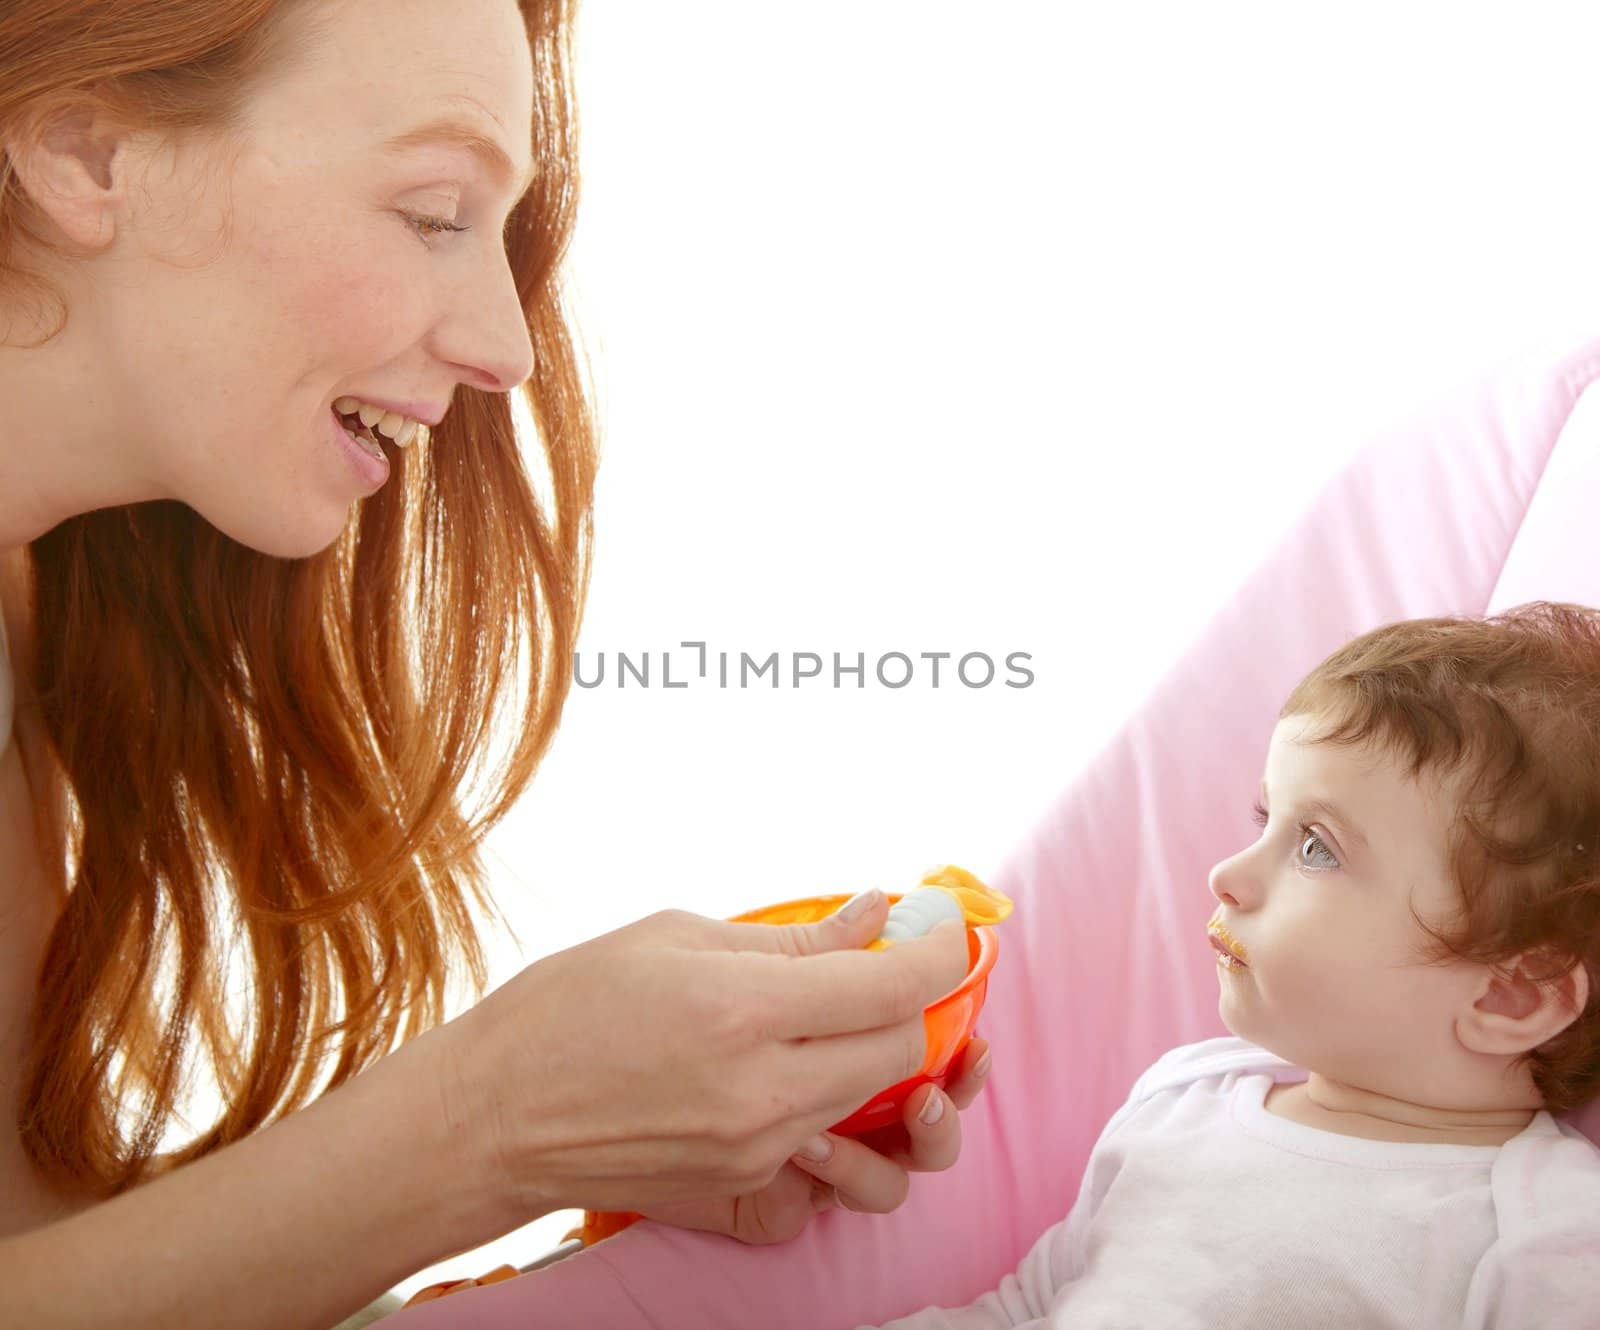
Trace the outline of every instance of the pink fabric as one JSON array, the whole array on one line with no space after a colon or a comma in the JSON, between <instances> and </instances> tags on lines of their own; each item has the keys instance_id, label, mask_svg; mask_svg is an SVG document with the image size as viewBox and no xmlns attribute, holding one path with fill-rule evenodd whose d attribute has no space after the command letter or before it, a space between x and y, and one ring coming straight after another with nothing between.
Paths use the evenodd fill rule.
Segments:
<instances>
[{"instance_id":1,"label":"pink fabric","mask_svg":"<svg viewBox=\"0 0 1600 1330\"><path fill-rule=\"evenodd\" d=\"M1450 613L1485 614L1538 597L1600 604L1600 386L1600 338L1556 360L1520 359L1377 438L1337 475L1165 675L1116 736L1074 776L1030 836L987 879L1016 901L980 1025L996 1050L991 1083L963 1118L964 1153L951 1171L915 1177L908 1202L887 1217L827 1211L791 1243L762 1248L646 1222L541 1272L426 1304L394 1317L395 1330L564 1326L717 1330L824 1330L887 1320L928 1305L964 1306L1011 1271L1041 1232L1070 1211L1089 1148L1140 1072L1170 1047L1228 1033L1217 1016L1215 968L1203 927L1216 905L1206 886L1209 868L1256 834L1248 812L1277 712L1294 683L1349 638L1390 620ZM1600 1107L1570 1119L1600 1144Z\"/></svg>"}]
</instances>

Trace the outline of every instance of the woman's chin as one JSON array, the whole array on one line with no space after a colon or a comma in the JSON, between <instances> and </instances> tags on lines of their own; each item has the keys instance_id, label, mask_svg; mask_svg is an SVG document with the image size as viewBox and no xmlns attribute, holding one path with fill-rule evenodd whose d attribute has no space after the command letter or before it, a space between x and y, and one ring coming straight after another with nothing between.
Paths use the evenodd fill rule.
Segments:
<instances>
[{"instance_id":1,"label":"woman's chin","mask_svg":"<svg viewBox=\"0 0 1600 1330\"><path fill-rule=\"evenodd\" d=\"M321 553L337 541L353 519L352 505L327 496L319 496L316 502L288 503L289 510L279 515L280 520L273 520L273 514L259 505L259 496L251 513L242 516L236 513L212 513L196 508L202 517L234 541L267 556L285 559L305 559Z\"/></svg>"}]
</instances>

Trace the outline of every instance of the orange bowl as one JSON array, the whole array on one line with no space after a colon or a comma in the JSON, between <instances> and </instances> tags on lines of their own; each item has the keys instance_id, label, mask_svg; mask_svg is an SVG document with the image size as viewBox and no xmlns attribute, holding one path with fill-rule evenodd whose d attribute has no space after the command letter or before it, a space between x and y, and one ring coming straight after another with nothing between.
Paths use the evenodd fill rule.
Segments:
<instances>
[{"instance_id":1,"label":"orange bowl","mask_svg":"<svg viewBox=\"0 0 1600 1330\"><path fill-rule=\"evenodd\" d=\"M959 986L923 1010L928 1052L919 1073L881 1091L828 1130L851 1137L900 1122L905 1101L921 1085L930 1082L945 1088L952 1063L976 1032L976 1019L985 1001L988 978L998 956L998 941L991 926L969 927L966 932L970 968ZM814 922L832 914L852 897L846 894L804 898L766 906L731 917L731 922L777 924ZM903 893L886 893L892 906L901 899Z\"/></svg>"}]
</instances>

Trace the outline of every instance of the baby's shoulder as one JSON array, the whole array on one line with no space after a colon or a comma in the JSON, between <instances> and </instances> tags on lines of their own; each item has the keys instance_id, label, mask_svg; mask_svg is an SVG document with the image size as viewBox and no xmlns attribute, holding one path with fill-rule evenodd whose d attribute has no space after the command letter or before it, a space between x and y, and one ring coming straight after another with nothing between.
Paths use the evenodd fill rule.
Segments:
<instances>
[{"instance_id":1,"label":"baby's shoulder","mask_svg":"<svg viewBox=\"0 0 1600 1330\"><path fill-rule=\"evenodd\" d=\"M1277 1055L1234 1035L1226 1035L1179 1046L1165 1052L1139 1076L1130 1095L1130 1100L1137 1101L1164 1090L1232 1072L1287 1068L1293 1065Z\"/></svg>"},{"instance_id":2,"label":"baby's shoulder","mask_svg":"<svg viewBox=\"0 0 1600 1330\"><path fill-rule=\"evenodd\" d=\"M1574 1127L1541 1111L1527 1130L1502 1146L1494 1180L1496 1187L1506 1193L1502 1231L1523 1225L1534 1231L1583 1231L1592 1242L1600 1239L1600 1207L1594 1203L1600 1192L1600 1146Z\"/></svg>"}]
</instances>

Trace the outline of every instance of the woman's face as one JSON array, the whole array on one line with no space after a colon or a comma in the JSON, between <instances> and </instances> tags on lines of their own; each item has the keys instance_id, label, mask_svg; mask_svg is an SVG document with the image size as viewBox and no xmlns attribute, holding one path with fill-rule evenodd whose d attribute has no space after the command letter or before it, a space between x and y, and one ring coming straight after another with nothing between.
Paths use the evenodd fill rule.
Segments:
<instances>
[{"instance_id":1,"label":"woman's face","mask_svg":"<svg viewBox=\"0 0 1600 1330\"><path fill-rule=\"evenodd\" d=\"M8 350L7 384L36 392L32 423L56 428L36 438L33 458L0 473L33 477L40 510L60 519L75 511L154 498L179 498L238 541L280 557L306 556L336 540L354 502L372 490L333 441L330 405L345 395L399 406L404 414L436 420L460 383L491 392L508 392L531 375L532 351L503 245L503 228L529 171L533 84L530 50L516 0L316 0L292 17L287 63L249 102L242 144L219 151L197 139L159 146L148 134L126 140L108 163L110 187L71 179L71 166L54 157L37 159L33 184L70 186L46 212L84 252L45 269L68 300L69 326L40 352ZM386 147L391 140L445 117L477 131L510 161L503 174L468 149L445 141Z\"/></svg>"}]
</instances>

